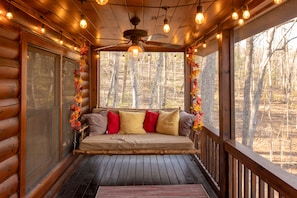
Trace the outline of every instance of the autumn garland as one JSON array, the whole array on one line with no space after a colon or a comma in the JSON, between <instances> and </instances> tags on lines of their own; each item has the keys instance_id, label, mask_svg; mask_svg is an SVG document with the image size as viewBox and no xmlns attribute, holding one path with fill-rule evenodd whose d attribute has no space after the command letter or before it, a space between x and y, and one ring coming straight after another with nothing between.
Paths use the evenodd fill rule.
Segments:
<instances>
[{"instance_id":1,"label":"autumn garland","mask_svg":"<svg viewBox=\"0 0 297 198\"><path fill-rule=\"evenodd\" d=\"M203 114L201 106L201 99L198 95L199 88L197 80L197 77L200 72L199 64L195 63L194 56L194 47L192 47L188 49L188 66L189 64L191 68L191 72L190 76L192 84L192 89L190 93L192 100L191 113L195 115L195 120L193 125L193 129L196 130L201 130L203 126L202 120Z\"/></svg>"},{"instance_id":2,"label":"autumn garland","mask_svg":"<svg viewBox=\"0 0 297 198\"><path fill-rule=\"evenodd\" d=\"M70 118L70 123L73 130L75 131L79 130L81 126L80 117L81 113L82 93L83 88L81 84L82 84L82 79L80 73L84 70L82 69L86 66L85 57L88 50L88 48L87 46L83 46L81 49L80 54L81 56L80 61L80 65L79 69L75 69L74 74L74 83L75 89L74 104L71 105L71 110L72 112Z\"/></svg>"}]
</instances>

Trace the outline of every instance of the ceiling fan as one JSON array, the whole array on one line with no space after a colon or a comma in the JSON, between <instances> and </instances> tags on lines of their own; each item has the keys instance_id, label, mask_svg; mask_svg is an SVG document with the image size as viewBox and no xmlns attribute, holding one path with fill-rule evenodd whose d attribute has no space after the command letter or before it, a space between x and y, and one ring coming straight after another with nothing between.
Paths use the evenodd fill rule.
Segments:
<instances>
[{"instance_id":1,"label":"ceiling fan","mask_svg":"<svg viewBox=\"0 0 297 198\"><path fill-rule=\"evenodd\" d=\"M168 38L167 35L161 34L156 34L148 35L148 34L147 30L142 29L138 29L135 27L139 24L140 20L139 18L135 16L135 17L131 18L130 21L133 26L134 24L134 29L129 29L124 31L123 33L123 37L127 39L129 41L125 43L121 43L113 45L106 46L94 49L98 51L105 49L115 47L121 45L126 45L130 43L131 42L132 43L128 50L128 52L132 52L133 56L138 56L138 52L143 52L144 50L143 44L148 45L158 46L165 47L173 49L179 49L183 47L180 45L173 44L160 42L154 41L162 38Z\"/></svg>"}]
</instances>

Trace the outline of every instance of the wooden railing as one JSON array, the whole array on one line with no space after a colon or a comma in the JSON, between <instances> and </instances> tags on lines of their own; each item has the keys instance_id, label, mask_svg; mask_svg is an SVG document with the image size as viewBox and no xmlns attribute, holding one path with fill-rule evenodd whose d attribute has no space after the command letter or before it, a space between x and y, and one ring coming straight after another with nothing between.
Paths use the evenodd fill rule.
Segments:
<instances>
[{"instance_id":1,"label":"wooden railing","mask_svg":"<svg viewBox=\"0 0 297 198\"><path fill-rule=\"evenodd\" d=\"M228 152L229 182L229 197L267 197L271 198L276 197L281 197L290 198L297 197L297 177L290 174L278 166L277 166L272 163L251 150L239 143L234 140L230 140L224 143L225 151Z\"/></svg>"},{"instance_id":2,"label":"wooden railing","mask_svg":"<svg viewBox=\"0 0 297 198\"><path fill-rule=\"evenodd\" d=\"M204 173L218 195L223 197L246 198L252 197L259 198L265 197L270 198L276 198L281 197L288 198L297 197L297 177L289 173L262 157L245 146L233 140L224 141L220 140L218 131L216 129L206 126L199 134L200 143L199 144L201 151L198 161L200 165L204 170ZM219 162L220 158L219 151L220 143L228 156L228 164L225 165L228 167L228 173L223 173L227 178L227 184L220 184L220 172ZM221 192L221 185L227 185L227 192Z\"/></svg>"}]
</instances>

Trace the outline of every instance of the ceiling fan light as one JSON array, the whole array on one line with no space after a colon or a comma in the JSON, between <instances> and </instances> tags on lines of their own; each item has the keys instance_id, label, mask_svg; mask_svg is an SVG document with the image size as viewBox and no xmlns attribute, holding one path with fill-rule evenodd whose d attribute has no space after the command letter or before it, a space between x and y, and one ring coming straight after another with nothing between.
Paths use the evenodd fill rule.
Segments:
<instances>
[{"instance_id":1,"label":"ceiling fan light","mask_svg":"<svg viewBox=\"0 0 297 198\"><path fill-rule=\"evenodd\" d=\"M128 49L128 53L132 53L132 55L134 58L138 57L138 56L140 52L144 52L144 49L138 45L136 44L132 44Z\"/></svg>"},{"instance_id":2,"label":"ceiling fan light","mask_svg":"<svg viewBox=\"0 0 297 198\"><path fill-rule=\"evenodd\" d=\"M204 16L202 12L202 6L200 5L197 6L197 11L195 19L195 22L198 24L202 24L204 21Z\"/></svg>"},{"instance_id":3,"label":"ceiling fan light","mask_svg":"<svg viewBox=\"0 0 297 198\"><path fill-rule=\"evenodd\" d=\"M100 5L106 5L108 2L108 0L96 0L96 3Z\"/></svg>"},{"instance_id":4,"label":"ceiling fan light","mask_svg":"<svg viewBox=\"0 0 297 198\"><path fill-rule=\"evenodd\" d=\"M87 22L85 18L85 15L83 14L81 14L80 26L82 29L86 29L87 27Z\"/></svg>"},{"instance_id":5,"label":"ceiling fan light","mask_svg":"<svg viewBox=\"0 0 297 198\"><path fill-rule=\"evenodd\" d=\"M168 23L168 19L166 18L165 17L164 22L163 30L166 34L167 33L170 31L170 27Z\"/></svg>"},{"instance_id":6,"label":"ceiling fan light","mask_svg":"<svg viewBox=\"0 0 297 198\"><path fill-rule=\"evenodd\" d=\"M245 24L244 23L244 20L242 18L238 20L238 24L241 25Z\"/></svg>"}]
</instances>

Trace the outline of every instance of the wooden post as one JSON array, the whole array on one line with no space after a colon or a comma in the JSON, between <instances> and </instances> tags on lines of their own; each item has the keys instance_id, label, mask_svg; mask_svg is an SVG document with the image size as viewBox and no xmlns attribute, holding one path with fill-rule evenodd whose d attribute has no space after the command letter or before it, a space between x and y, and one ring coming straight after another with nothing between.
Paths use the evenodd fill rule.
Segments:
<instances>
[{"instance_id":1,"label":"wooden post","mask_svg":"<svg viewBox=\"0 0 297 198\"><path fill-rule=\"evenodd\" d=\"M228 197L229 193L228 186L228 154L224 148L224 141L230 139L235 136L231 132L233 120L232 122L233 114L232 106L233 102L233 67L233 30L223 30L221 39L219 41L219 105L220 127L220 142L219 146L220 158L219 162L220 164L220 175L219 179L220 189L220 197L224 198Z\"/></svg>"}]
</instances>

